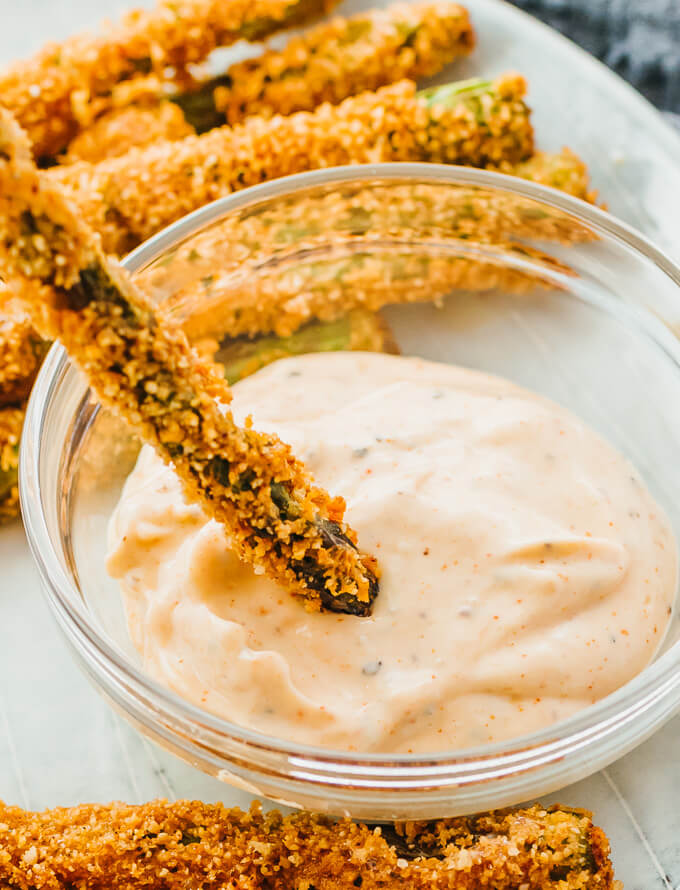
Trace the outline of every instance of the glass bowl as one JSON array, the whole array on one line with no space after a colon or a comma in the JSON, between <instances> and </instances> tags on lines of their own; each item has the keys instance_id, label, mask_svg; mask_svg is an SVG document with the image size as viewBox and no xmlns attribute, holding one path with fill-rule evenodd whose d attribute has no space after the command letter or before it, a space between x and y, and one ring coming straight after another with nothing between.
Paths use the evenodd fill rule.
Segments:
<instances>
[{"instance_id":1,"label":"glass bowl","mask_svg":"<svg viewBox=\"0 0 680 890\"><path fill-rule=\"evenodd\" d=\"M392 302L383 313L402 352L497 373L567 406L635 463L680 536L680 346L673 331L680 320L680 270L640 235L599 209L538 185L494 173L434 165L400 164L331 169L290 177L234 194L186 217L136 250L124 262L130 273L200 341L271 327L287 333L308 316L332 318L358 302L375 307ZM646 738L672 714L680 701L680 623L675 610L658 656L640 675L607 698L566 721L509 742L427 755L363 755L299 745L232 724L180 698L144 673L128 636L117 585L105 571L106 524L139 448L118 420L97 406L85 382L58 344L44 363L29 404L22 443L20 477L21 501L27 534L49 602L78 663L109 702L151 739L213 776L281 803L367 819L422 819L467 813L517 803L555 790L601 768Z\"/></svg>"}]
</instances>

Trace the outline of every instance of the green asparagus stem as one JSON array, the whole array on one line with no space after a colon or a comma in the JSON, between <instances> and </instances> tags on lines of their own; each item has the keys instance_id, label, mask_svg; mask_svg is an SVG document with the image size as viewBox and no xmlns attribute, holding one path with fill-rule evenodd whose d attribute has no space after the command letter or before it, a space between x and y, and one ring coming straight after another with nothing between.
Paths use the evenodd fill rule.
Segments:
<instances>
[{"instance_id":1,"label":"green asparagus stem","mask_svg":"<svg viewBox=\"0 0 680 890\"><path fill-rule=\"evenodd\" d=\"M395 352L396 347L385 322L373 313L356 310L336 320L329 322L311 322L287 337L261 337L254 339L244 337L228 340L222 345L215 359L224 366L226 380L231 385L281 358L309 353L349 350L358 351Z\"/></svg>"},{"instance_id":2,"label":"green asparagus stem","mask_svg":"<svg viewBox=\"0 0 680 890\"><path fill-rule=\"evenodd\" d=\"M25 404L15 406L3 407L0 411L0 523L15 518L18 513L18 477L19 443L25 412Z\"/></svg>"}]
</instances>

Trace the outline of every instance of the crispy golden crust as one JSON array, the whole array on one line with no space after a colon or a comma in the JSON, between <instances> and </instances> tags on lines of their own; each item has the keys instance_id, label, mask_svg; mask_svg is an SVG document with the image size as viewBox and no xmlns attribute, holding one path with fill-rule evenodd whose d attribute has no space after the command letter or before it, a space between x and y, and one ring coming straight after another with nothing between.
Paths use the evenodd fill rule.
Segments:
<instances>
[{"instance_id":1,"label":"crispy golden crust","mask_svg":"<svg viewBox=\"0 0 680 890\"><path fill-rule=\"evenodd\" d=\"M394 888L421 890L611 890L615 887L607 839L586 811L535 806L528 809L485 814L474 817L376 828L347 820L336 822L305 812L284 817L276 811L263 815L257 803L248 812L189 801L156 801L141 806L91 805L33 813L0 804L0 883L23 890L65 890L66 886L89 890L141 890L215 890L227 887L242 890L383 890Z\"/></svg>"},{"instance_id":2,"label":"crispy golden crust","mask_svg":"<svg viewBox=\"0 0 680 890\"><path fill-rule=\"evenodd\" d=\"M194 134L194 129L187 123L179 106L172 102L164 101L149 107L135 105L113 110L105 114L79 133L70 143L66 153L60 160L63 164L69 164L79 161L96 162L125 155L131 148L153 145L160 141L172 142Z\"/></svg>"},{"instance_id":3,"label":"crispy golden crust","mask_svg":"<svg viewBox=\"0 0 680 890\"><path fill-rule=\"evenodd\" d=\"M293 39L282 51L271 50L258 57L235 64L227 72L228 86L219 86L215 92L215 107L225 115L226 122L233 125L254 114L268 116L312 109L323 102L338 103L349 96L368 90L374 90L403 78L418 79L433 76L446 65L473 50L475 39L467 10L448 0L423 3L398 3L385 9L374 10L345 19L337 18Z\"/></svg>"},{"instance_id":4,"label":"crispy golden crust","mask_svg":"<svg viewBox=\"0 0 680 890\"><path fill-rule=\"evenodd\" d=\"M25 413L25 403L17 406L7 406L0 408L0 524L12 519L18 515L19 509L18 484L18 466L19 444Z\"/></svg>"},{"instance_id":5,"label":"crispy golden crust","mask_svg":"<svg viewBox=\"0 0 680 890\"><path fill-rule=\"evenodd\" d=\"M105 257L98 240L53 183L35 168L25 136L7 112L0 109L0 266L32 314L36 326L46 337L60 340L84 372L101 401L119 414L174 467L190 500L200 502L209 513L227 526L234 552L315 608L325 607L367 615L378 589L374 561L356 550L354 532L342 523L345 502L314 486L308 470L277 437L256 432L249 424L237 426L227 406L231 399L230 388L215 366L201 361L180 329L171 324L125 276L119 266Z\"/></svg>"},{"instance_id":6,"label":"crispy golden crust","mask_svg":"<svg viewBox=\"0 0 680 890\"><path fill-rule=\"evenodd\" d=\"M387 305L424 302L439 304L450 294L457 292L483 292L500 290L517 295L530 294L538 288L557 287L546 272L569 274L569 270L545 254L508 242L499 242L489 248L487 258L422 252L368 250L323 263L304 259L281 269L276 268L234 281L216 279L211 290L207 291L199 280L187 291L177 293L174 308L180 316L186 311L182 324L190 339L199 339L225 330L244 337L270 331L281 337L288 336L312 319L330 321L340 318L353 309L375 312ZM533 270L511 269L504 258L513 254L519 259L533 259Z\"/></svg>"},{"instance_id":7,"label":"crispy golden crust","mask_svg":"<svg viewBox=\"0 0 680 890\"><path fill-rule=\"evenodd\" d=\"M529 199L467 187L448 187L424 182L417 183L345 187L297 199L283 199L222 223L189 240L163 262L144 271L139 280L147 292L178 315L191 338L225 333L252 336L270 331L285 337L313 318L334 319L356 306L373 311L388 303L436 301L455 290L483 291L500 288L519 295L541 286L559 286L548 279L551 273L571 274L567 264L530 245L532 239L567 244L592 237L584 227L562 213L544 208ZM575 155L552 156L552 169L563 171L562 158L570 170ZM512 268L503 258L509 256L532 261L533 267ZM387 240L411 246L387 247L375 243ZM547 166L544 157L536 156L541 172ZM433 242L449 246L441 250L424 245ZM529 161L522 167L525 177L531 174ZM319 247L324 251L323 261L317 258ZM334 256L327 255L330 241Z\"/></svg>"},{"instance_id":8,"label":"crispy golden crust","mask_svg":"<svg viewBox=\"0 0 680 890\"><path fill-rule=\"evenodd\" d=\"M587 167L581 158L565 146L560 153L537 152L529 159L513 166L502 164L499 168L500 172L508 173L544 185L552 187L590 203L597 203L597 191L591 189Z\"/></svg>"},{"instance_id":9,"label":"crispy golden crust","mask_svg":"<svg viewBox=\"0 0 680 890\"><path fill-rule=\"evenodd\" d=\"M426 97L416 96L414 85L408 81L348 99L336 107L325 103L315 111L271 118L254 117L234 128L226 127L173 143L165 143L96 165L81 163L48 171L48 175L65 188L92 228L101 233L105 251L119 255L182 216L212 200L246 186L304 170L353 163L418 160L485 166L521 162L533 153L533 133L524 101L525 81L518 75L505 75L479 94L469 97L454 95L450 101L431 105Z\"/></svg>"},{"instance_id":10,"label":"crispy golden crust","mask_svg":"<svg viewBox=\"0 0 680 890\"><path fill-rule=\"evenodd\" d=\"M49 344L36 333L31 322L22 307L14 305L11 301L0 310L0 407L19 403L27 398L38 370Z\"/></svg>"},{"instance_id":11,"label":"crispy golden crust","mask_svg":"<svg viewBox=\"0 0 680 890\"><path fill-rule=\"evenodd\" d=\"M87 124L113 104L112 92L117 85L153 71L163 78L169 66L180 72L188 65L202 61L218 46L225 46L241 38L257 40L284 27L288 27L332 8L333 0L181 0L159 0L153 9L130 12L120 23L108 27L102 35L78 35L58 44L50 44L29 60L13 64L0 77L0 93L3 102L29 134L37 157L54 156L71 141L83 124Z\"/></svg>"}]
</instances>

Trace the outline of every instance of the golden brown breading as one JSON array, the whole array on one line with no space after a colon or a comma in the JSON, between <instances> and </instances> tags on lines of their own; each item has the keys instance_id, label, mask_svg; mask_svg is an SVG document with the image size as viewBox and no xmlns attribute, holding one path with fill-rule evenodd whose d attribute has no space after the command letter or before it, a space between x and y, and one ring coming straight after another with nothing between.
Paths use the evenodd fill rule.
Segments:
<instances>
[{"instance_id":1,"label":"golden brown breading","mask_svg":"<svg viewBox=\"0 0 680 890\"><path fill-rule=\"evenodd\" d=\"M103 115L79 133L70 143L66 153L59 161L65 165L84 160L93 163L125 155L132 148L153 145L160 141L173 142L194 134L194 129L187 123L180 107L173 102L163 101L150 106L134 105L113 110Z\"/></svg>"},{"instance_id":2,"label":"golden brown breading","mask_svg":"<svg viewBox=\"0 0 680 890\"><path fill-rule=\"evenodd\" d=\"M335 0L173 0L159 0L153 9L129 12L119 24L108 26L102 35L77 35L59 44L50 44L29 60L13 64L0 75L0 94L4 106L14 114L31 139L36 157L55 157L74 137L81 128L113 105L112 92L116 86L152 72L164 79L168 68L174 68L173 78L180 78L186 66L203 61L216 47L228 45L239 39L259 40L283 28L292 26L331 9Z\"/></svg>"},{"instance_id":3,"label":"golden brown breading","mask_svg":"<svg viewBox=\"0 0 680 890\"><path fill-rule=\"evenodd\" d=\"M255 803L248 812L192 801L156 801L138 807L122 804L81 806L33 813L0 804L0 884L20 890L65 890L66 886L89 890L224 890L356 890L392 890L614 890L608 840L586 811L540 806L463 818L380 827L300 813L284 817L276 811L264 815Z\"/></svg>"},{"instance_id":4,"label":"golden brown breading","mask_svg":"<svg viewBox=\"0 0 680 890\"><path fill-rule=\"evenodd\" d=\"M19 403L27 399L41 363L49 346L35 331L31 322L22 307L9 300L0 310L0 407Z\"/></svg>"},{"instance_id":5,"label":"golden brown breading","mask_svg":"<svg viewBox=\"0 0 680 890\"><path fill-rule=\"evenodd\" d=\"M560 153L536 152L530 159L515 165L500 164L499 171L530 180L539 184L550 186L592 204L597 201L597 192L590 187L588 170L583 160L568 148L564 147Z\"/></svg>"},{"instance_id":6,"label":"golden brown breading","mask_svg":"<svg viewBox=\"0 0 680 890\"><path fill-rule=\"evenodd\" d=\"M539 288L557 287L546 273L551 272L569 273L569 269L546 254L509 242L499 242L489 247L486 258L481 256L405 250L401 251L375 250L357 251L328 262L305 258L230 282L228 274L222 281L217 275L210 290L199 278L186 291L177 293L168 307L181 315L186 311L182 324L190 339L198 339L225 331L241 336L253 336L257 333L271 331L281 337L288 336L314 318L327 322L343 317L351 308L374 312L388 305L425 302L439 304L450 294L499 290L518 295L528 294ZM513 255L521 260L532 259L534 270L510 268L505 259Z\"/></svg>"},{"instance_id":7,"label":"golden brown breading","mask_svg":"<svg viewBox=\"0 0 680 890\"><path fill-rule=\"evenodd\" d=\"M467 10L449 0L435 0L435 2L398 3L384 9L370 10L346 19L338 18L318 26L295 38L281 51L271 50L258 57L240 62L230 67L226 74L227 85L219 86L215 92L215 107L225 115L227 123L234 125L250 115L290 114L301 110L311 110L323 102L338 103L349 96L368 90L374 90L405 77L414 80L433 76L445 66L473 49L475 38Z\"/></svg>"},{"instance_id":8,"label":"golden brown breading","mask_svg":"<svg viewBox=\"0 0 680 890\"><path fill-rule=\"evenodd\" d=\"M506 75L495 81L454 84L417 94L413 83L406 81L346 100L338 106L324 104L314 111L265 119L256 116L233 128L226 127L173 143L164 143L95 165L80 163L48 171L48 175L65 188L91 227L101 234L105 251L121 255L169 223L210 201L250 185L300 171L345 164L385 161L429 161L493 167L503 162L518 163L531 157L534 137L524 100L525 82L519 75Z\"/></svg>"},{"instance_id":9,"label":"golden brown breading","mask_svg":"<svg viewBox=\"0 0 680 890\"><path fill-rule=\"evenodd\" d=\"M190 346L184 332L154 307L117 264L104 255L99 241L61 191L31 160L29 142L9 113L0 108L0 267L46 337L59 340L86 375L100 401L125 419L142 440L153 445L166 462L173 464L188 500L200 503L209 514L227 527L232 549L243 559L304 600L309 608L326 608L358 615L368 615L379 588L374 559L357 551L355 533L343 521L344 501L315 486L307 469L276 436L256 432L248 422L239 428L227 406L231 399L230 388L216 367L200 359Z\"/></svg>"},{"instance_id":10,"label":"golden brown breading","mask_svg":"<svg viewBox=\"0 0 680 890\"><path fill-rule=\"evenodd\" d=\"M0 523L13 519L18 515L19 509L18 486L18 467L19 445L25 414L25 403L15 406L7 406L0 408Z\"/></svg>"},{"instance_id":11,"label":"golden brown breading","mask_svg":"<svg viewBox=\"0 0 680 890\"><path fill-rule=\"evenodd\" d=\"M292 199L286 198L253 208L188 240L164 261L143 271L138 280L149 294L178 314L191 338L222 333L252 336L270 331L285 337L312 318L335 319L356 306L374 311L389 303L437 301L453 291L501 289L523 295L539 286L552 286L549 273L571 274L568 265L529 245L531 239L567 244L592 237L585 227L566 215L512 194L426 182L397 184L357 184ZM512 268L502 256L532 261L533 267ZM482 244L487 255L471 254L474 245ZM561 155L553 160L552 168L562 171ZM542 157L537 157L541 173L547 165ZM371 242L395 241L392 247ZM448 245L440 250L426 243ZM529 161L522 172L530 176ZM564 156L570 169L572 155Z\"/></svg>"}]
</instances>

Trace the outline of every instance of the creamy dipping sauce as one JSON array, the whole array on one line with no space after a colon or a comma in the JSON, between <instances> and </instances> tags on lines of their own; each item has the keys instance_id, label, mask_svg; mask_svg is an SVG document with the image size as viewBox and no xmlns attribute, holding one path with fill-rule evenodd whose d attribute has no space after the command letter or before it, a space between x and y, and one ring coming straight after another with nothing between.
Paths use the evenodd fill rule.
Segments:
<instances>
[{"instance_id":1,"label":"creamy dipping sauce","mask_svg":"<svg viewBox=\"0 0 680 890\"><path fill-rule=\"evenodd\" d=\"M251 413L258 428L277 432L304 459L319 482L348 501L347 519L358 533L361 547L377 556L382 570L381 591L370 619L314 612L231 555L224 529L184 502L177 479L149 447L143 449L110 523L109 572L121 582L130 633L147 672L182 696L236 723L298 742L364 752L429 752L503 740L560 721L620 687L647 666L665 633L676 589L677 551L670 525L631 465L602 439L561 407L497 377L423 360L364 353L335 353L282 360L235 386L234 412L239 421Z\"/></svg>"}]
</instances>

